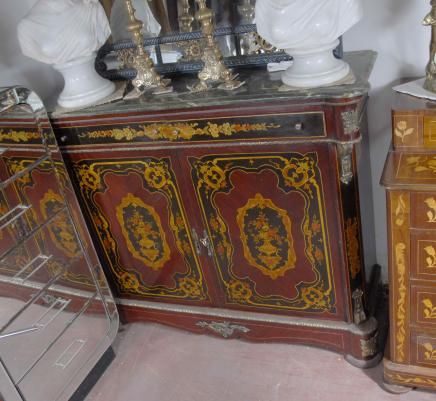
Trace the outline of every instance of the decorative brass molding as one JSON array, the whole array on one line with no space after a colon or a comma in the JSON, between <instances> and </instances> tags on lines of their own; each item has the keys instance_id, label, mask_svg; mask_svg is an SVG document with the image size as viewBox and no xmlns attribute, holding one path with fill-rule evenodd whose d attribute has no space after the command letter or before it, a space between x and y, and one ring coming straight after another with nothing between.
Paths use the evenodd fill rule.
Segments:
<instances>
[{"instance_id":1,"label":"decorative brass molding","mask_svg":"<svg viewBox=\"0 0 436 401\"><path fill-rule=\"evenodd\" d=\"M404 362L405 358L406 322L406 310L407 306L406 301L407 291L405 278L406 274L406 261L405 257L406 245L401 242L395 245L395 262L397 274L398 296L396 312L396 358L398 362Z\"/></svg>"},{"instance_id":2,"label":"decorative brass molding","mask_svg":"<svg viewBox=\"0 0 436 401\"><path fill-rule=\"evenodd\" d=\"M404 143L405 138L408 136L413 134L415 130L415 128L411 127L410 129L408 126L407 121L403 120L397 122L394 131L396 137L400 138L402 143Z\"/></svg>"},{"instance_id":3,"label":"decorative brass molding","mask_svg":"<svg viewBox=\"0 0 436 401\"><path fill-rule=\"evenodd\" d=\"M351 135L359 131L360 127L359 114L357 110L349 110L341 113L342 122L343 126L343 130L345 135Z\"/></svg>"},{"instance_id":4,"label":"decorative brass molding","mask_svg":"<svg viewBox=\"0 0 436 401\"><path fill-rule=\"evenodd\" d=\"M199 321L196 325L203 328L207 329L215 333L220 335L225 338L229 338L236 332L248 333L250 330L249 328L239 325L233 324L229 322L217 322L211 321L213 322Z\"/></svg>"},{"instance_id":5,"label":"decorative brass molding","mask_svg":"<svg viewBox=\"0 0 436 401\"><path fill-rule=\"evenodd\" d=\"M337 145L340 162L340 166L341 170L340 177L341 182L347 185L352 181L353 177L353 151L354 145L349 143L341 143Z\"/></svg>"},{"instance_id":6,"label":"decorative brass molding","mask_svg":"<svg viewBox=\"0 0 436 401\"><path fill-rule=\"evenodd\" d=\"M362 355L363 358L367 358L376 355L378 352L378 332L376 332L373 336L368 339L361 339L360 342L361 347Z\"/></svg>"},{"instance_id":7,"label":"decorative brass molding","mask_svg":"<svg viewBox=\"0 0 436 401\"><path fill-rule=\"evenodd\" d=\"M359 288L354 291L352 295L353 303L353 317L354 323L358 325L362 323L368 319L364 310L362 299L363 295L363 291Z\"/></svg>"},{"instance_id":8,"label":"decorative brass molding","mask_svg":"<svg viewBox=\"0 0 436 401\"><path fill-rule=\"evenodd\" d=\"M295 268L296 258L296 254L294 249L292 233L292 223L286 211L277 207L270 199L265 199L261 194L257 193L254 198L248 200L245 206L238 209L236 219L240 232L240 236L243 246L244 256L250 265L258 269L265 275L274 280L283 276L287 271Z\"/></svg>"},{"instance_id":9,"label":"decorative brass molding","mask_svg":"<svg viewBox=\"0 0 436 401\"><path fill-rule=\"evenodd\" d=\"M109 138L119 141L123 140L130 141L139 138L148 138L152 140L167 140L171 141L184 140L188 140L198 136L204 136L212 138L218 138L224 136L231 136L235 134L254 131L268 131L271 129L281 128L280 125L264 123L246 124L228 123L217 124L209 121L204 127L200 127L198 122L188 123L179 122L181 123L153 123L145 125L141 125L136 128L127 127L125 128L114 128L107 130L100 130L96 131L82 132L79 137L88 139Z\"/></svg>"},{"instance_id":10,"label":"decorative brass molding","mask_svg":"<svg viewBox=\"0 0 436 401\"><path fill-rule=\"evenodd\" d=\"M346 247L347 257L349 265L350 272L352 279L355 279L361 270L361 264L359 252L358 224L357 218L348 218L345 224Z\"/></svg>"},{"instance_id":11,"label":"decorative brass molding","mask_svg":"<svg viewBox=\"0 0 436 401\"><path fill-rule=\"evenodd\" d=\"M159 216L152 206L146 204L140 199L129 193L122 199L120 204L116 208L116 216L129 250L134 257L142 261L148 267L154 270L158 270L163 268L166 262L170 261L170 249L166 240L165 232L162 226L161 221Z\"/></svg>"}]
</instances>

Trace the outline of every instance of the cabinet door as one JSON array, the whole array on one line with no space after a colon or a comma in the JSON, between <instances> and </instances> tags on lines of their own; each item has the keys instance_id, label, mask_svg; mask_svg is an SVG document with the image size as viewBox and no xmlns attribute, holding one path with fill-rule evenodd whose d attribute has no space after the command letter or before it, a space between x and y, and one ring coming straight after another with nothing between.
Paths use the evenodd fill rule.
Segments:
<instances>
[{"instance_id":1,"label":"cabinet door","mask_svg":"<svg viewBox=\"0 0 436 401\"><path fill-rule=\"evenodd\" d=\"M181 198L177 179L174 170L174 161L170 152L152 152L153 156L147 157L148 152L132 152L118 153L115 158L111 152L111 158L103 159L99 153L99 160L92 154L73 161L71 166L77 179L78 188L98 243L117 292L120 296L146 300L153 299L168 302L182 302L208 304L210 299L202 270L195 250L190 227Z\"/></svg>"},{"instance_id":2,"label":"cabinet door","mask_svg":"<svg viewBox=\"0 0 436 401\"><path fill-rule=\"evenodd\" d=\"M226 148L226 152L208 153L203 151L185 156L186 167L190 169L194 190L213 250L213 259L221 289L223 306L227 307L283 313L319 314L327 318L341 318L344 313L341 298L343 293L336 288L341 281L339 250L337 176L335 152L328 145L294 146L288 152L289 146L259 146Z\"/></svg>"}]
</instances>

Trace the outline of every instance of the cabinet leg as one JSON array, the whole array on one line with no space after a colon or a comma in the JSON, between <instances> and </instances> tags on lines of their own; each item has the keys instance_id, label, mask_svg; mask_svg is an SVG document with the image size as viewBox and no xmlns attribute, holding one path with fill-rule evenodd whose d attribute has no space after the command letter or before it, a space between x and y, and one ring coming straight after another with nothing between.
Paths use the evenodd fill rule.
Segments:
<instances>
[{"instance_id":1,"label":"cabinet leg","mask_svg":"<svg viewBox=\"0 0 436 401\"><path fill-rule=\"evenodd\" d=\"M384 355L380 352L370 359L366 359L364 360L355 358L354 356L348 354L344 356L344 358L347 362L356 367L362 369L366 369L374 367L378 365L382 359Z\"/></svg>"},{"instance_id":2,"label":"cabinet leg","mask_svg":"<svg viewBox=\"0 0 436 401\"><path fill-rule=\"evenodd\" d=\"M390 393L393 394L404 394L409 392L415 388L411 387L408 387L400 385L389 383L384 380L382 383L382 387L385 391Z\"/></svg>"}]
</instances>

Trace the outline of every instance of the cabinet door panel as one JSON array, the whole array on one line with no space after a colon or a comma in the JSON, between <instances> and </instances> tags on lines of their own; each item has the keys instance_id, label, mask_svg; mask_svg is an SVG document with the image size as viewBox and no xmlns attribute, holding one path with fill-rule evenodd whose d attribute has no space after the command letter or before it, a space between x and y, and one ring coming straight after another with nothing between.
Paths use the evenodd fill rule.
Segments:
<instances>
[{"instance_id":1,"label":"cabinet door panel","mask_svg":"<svg viewBox=\"0 0 436 401\"><path fill-rule=\"evenodd\" d=\"M88 211L101 252L104 257L118 294L139 299L161 299L167 301L192 302L208 303L209 295L193 244L189 226L170 158L124 158L101 160L81 160L74 162L72 166L78 182L81 196Z\"/></svg>"},{"instance_id":2,"label":"cabinet door panel","mask_svg":"<svg viewBox=\"0 0 436 401\"><path fill-rule=\"evenodd\" d=\"M327 221L325 192L329 194L329 206L335 205L331 188L337 169L328 167L325 177L321 172L321 157L325 167L329 159L327 146L320 152L312 151L304 154L295 152L280 153L262 152L262 148L257 146L257 152L192 156L188 157L195 191L214 251L213 256L221 287L225 294L224 303L226 307L266 309L283 313L292 311L307 314L317 313L334 317L342 312L338 310L330 239L331 231L336 223L331 210ZM324 185L323 178L329 179Z\"/></svg>"}]
</instances>

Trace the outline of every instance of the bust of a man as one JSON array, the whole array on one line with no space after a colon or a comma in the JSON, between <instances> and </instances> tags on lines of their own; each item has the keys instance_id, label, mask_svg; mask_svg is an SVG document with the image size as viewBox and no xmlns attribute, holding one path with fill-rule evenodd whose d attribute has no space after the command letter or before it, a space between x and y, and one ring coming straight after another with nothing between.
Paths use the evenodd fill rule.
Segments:
<instances>
[{"instance_id":1,"label":"bust of a man","mask_svg":"<svg viewBox=\"0 0 436 401\"><path fill-rule=\"evenodd\" d=\"M18 25L18 37L22 51L27 56L44 63L59 65L79 58L88 56L99 49L106 41L110 34L110 27L104 10L98 0L39 0L25 17Z\"/></svg>"},{"instance_id":2,"label":"bust of a man","mask_svg":"<svg viewBox=\"0 0 436 401\"><path fill-rule=\"evenodd\" d=\"M358 21L362 16L361 0L256 0L256 21L259 34L272 44L281 49L297 49L328 44L334 41Z\"/></svg>"}]
</instances>

